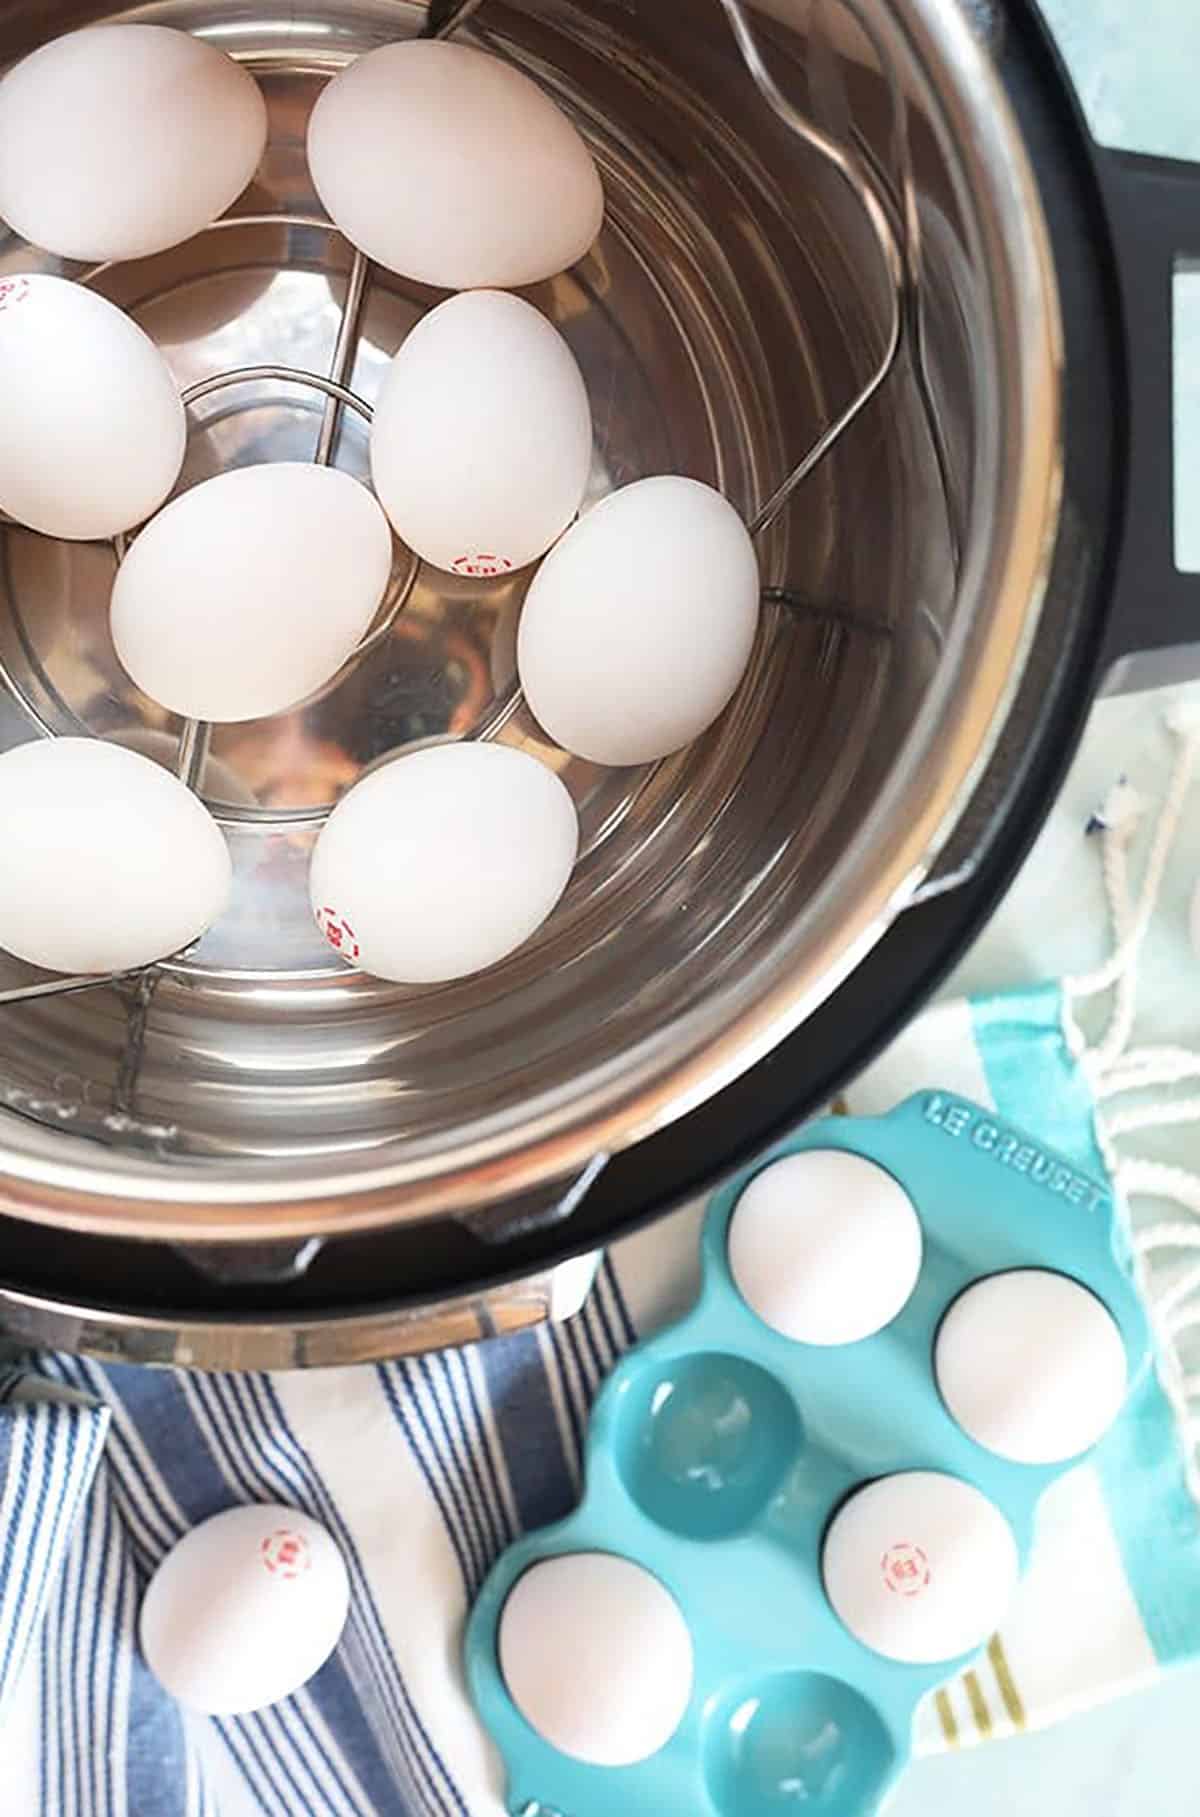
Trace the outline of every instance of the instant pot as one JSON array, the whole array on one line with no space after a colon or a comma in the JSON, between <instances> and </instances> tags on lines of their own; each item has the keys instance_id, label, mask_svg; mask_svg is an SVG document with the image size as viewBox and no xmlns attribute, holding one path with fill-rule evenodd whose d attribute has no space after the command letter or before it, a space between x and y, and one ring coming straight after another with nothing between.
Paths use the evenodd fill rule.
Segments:
<instances>
[{"instance_id":1,"label":"instant pot","mask_svg":"<svg viewBox=\"0 0 1200 1817\"><path fill-rule=\"evenodd\" d=\"M574 117L600 164L609 208L600 242L578 268L528 293L566 335L587 378L597 429L592 498L648 473L684 472L721 487L755 532L764 586L759 641L742 690L709 735L659 766L607 771L556 750L515 684L515 631L528 574L485 581L422 569L354 662L302 711L199 738L134 690L111 650L106 605L121 547L60 543L0 525L0 743L86 732L180 761L228 834L238 874L233 909L196 949L139 977L66 995L9 961L0 982L0 1327L9 1338L144 1360L231 1368L359 1361L514 1329L579 1306L598 1246L700 1191L826 1100L913 1014L989 917L1048 810L1097 689L1182 676L1192 659L1196 582L1173 565L1171 308L1174 273L1200 245L1200 189L1189 166L1096 149L1036 9L927 0L316 0L168 0L127 8L3 0L0 58L99 19L168 23L210 37L258 76L271 107L271 145L258 177L227 218L182 247L143 261L85 270L0 239L0 271L64 270L128 309L166 350L190 410L185 484L254 460L328 458L363 476L370 405L392 352L439 295L365 263L323 217L304 160L305 121L324 80L356 56L394 38L452 34L518 63ZM491 972L438 988L404 989L350 973L324 948L307 912L306 870L314 838L340 792L402 749L443 738L502 738L554 765L580 807L583 859L563 904L532 944Z\"/></svg>"}]
</instances>

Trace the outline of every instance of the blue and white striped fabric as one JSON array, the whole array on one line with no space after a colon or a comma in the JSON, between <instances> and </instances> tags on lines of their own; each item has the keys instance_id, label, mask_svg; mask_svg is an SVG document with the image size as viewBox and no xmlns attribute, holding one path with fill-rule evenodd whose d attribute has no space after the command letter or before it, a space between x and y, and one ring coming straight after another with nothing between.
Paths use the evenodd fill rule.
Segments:
<instances>
[{"instance_id":1,"label":"blue and white striped fabric","mask_svg":"<svg viewBox=\"0 0 1200 1817\"><path fill-rule=\"evenodd\" d=\"M607 1263L588 1308L571 1326L453 1354L352 1371L213 1377L45 1357L30 1365L40 1385L88 1396L91 1405L42 1403L14 1414L36 1432L59 1420L64 1432L90 1435L89 1466L67 1453L57 1474L16 1427L0 1427L0 1472L5 1498L0 1515L0 1647L9 1636L9 1604L21 1597L23 1647L36 1612L26 1528L10 1524L9 1505L18 1494L62 1508L55 1559L36 1560L45 1611L39 1642L24 1672L0 1680L0 1811L30 1817L378 1817L462 1817L499 1809L493 1764L464 1699L456 1644L466 1610L491 1561L520 1529L564 1513L577 1492L579 1441L596 1387L634 1333L615 1272ZM136 1620L141 1591L159 1560L190 1526L229 1505L256 1500L285 1501L324 1521L346 1556L353 1588L349 1625L336 1655L299 1695L255 1717L209 1722L186 1716L158 1689L137 1652ZM86 1494L107 1427L102 1468Z\"/></svg>"},{"instance_id":2,"label":"blue and white striped fabric","mask_svg":"<svg viewBox=\"0 0 1200 1817\"><path fill-rule=\"evenodd\" d=\"M46 1607L59 1593L65 1560L73 1551L82 1509L86 1513L109 1422L108 1409L95 1404L45 1399L34 1384L32 1396L23 1372L10 1371L0 1376L0 1715L36 1673L26 1668L41 1638Z\"/></svg>"}]
</instances>

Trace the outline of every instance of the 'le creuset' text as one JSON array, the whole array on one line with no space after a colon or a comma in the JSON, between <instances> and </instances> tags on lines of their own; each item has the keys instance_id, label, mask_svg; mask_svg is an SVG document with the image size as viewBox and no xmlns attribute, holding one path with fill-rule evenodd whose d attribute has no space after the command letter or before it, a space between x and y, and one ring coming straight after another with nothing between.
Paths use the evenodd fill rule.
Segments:
<instances>
[{"instance_id":1,"label":"'le creuset' text","mask_svg":"<svg viewBox=\"0 0 1200 1817\"><path fill-rule=\"evenodd\" d=\"M1022 1135L964 1101L932 1093L923 1102L923 1119L949 1136L967 1140L971 1146L1002 1166L1009 1167L1051 1193L1064 1197L1068 1202L1095 1211L1107 1201L1108 1194L1096 1181L1052 1156Z\"/></svg>"}]
</instances>

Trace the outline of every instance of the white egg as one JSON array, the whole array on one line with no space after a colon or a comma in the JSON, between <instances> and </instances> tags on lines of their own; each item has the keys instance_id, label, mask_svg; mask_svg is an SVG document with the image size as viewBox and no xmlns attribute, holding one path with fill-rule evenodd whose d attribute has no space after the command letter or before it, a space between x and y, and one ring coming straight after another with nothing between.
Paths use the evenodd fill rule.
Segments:
<instances>
[{"instance_id":1,"label":"white egg","mask_svg":"<svg viewBox=\"0 0 1200 1817\"><path fill-rule=\"evenodd\" d=\"M0 506L21 523L52 536L74 539L107 538L136 525L157 509L178 479L186 445L185 412L167 363L148 336L113 304L78 284L44 274L10 274L0 277Z\"/></svg>"},{"instance_id":2,"label":"white egg","mask_svg":"<svg viewBox=\"0 0 1200 1817\"><path fill-rule=\"evenodd\" d=\"M663 1747L678 1727L691 1699L694 1670L691 1636L678 1604L661 1582L638 1564L609 1553L566 1554L535 1564L516 1582L501 1612L497 1641L500 1669L513 1703L537 1733L562 1753L597 1766L619 1767L643 1760Z\"/></svg>"},{"instance_id":3,"label":"white egg","mask_svg":"<svg viewBox=\"0 0 1200 1817\"><path fill-rule=\"evenodd\" d=\"M761 1320L795 1342L826 1346L858 1342L883 1328L897 1316L913 1292L920 1270L923 1250L921 1226L909 1196L888 1172L861 1157L838 1150L810 1150L777 1160L757 1174L739 1198L728 1229L728 1262L739 1293Z\"/></svg>"},{"instance_id":4,"label":"white egg","mask_svg":"<svg viewBox=\"0 0 1200 1817\"><path fill-rule=\"evenodd\" d=\"M196 940L224 911L231 891L232 867L225 839L204 806L172 775L146 757L98 739L50 739L20 746L0 756L0 821L3 861L0 871L0 946L27 962L64 973L97 973L130 969L169 956Z\"/></svg>"},{"instance_id":5,"label":"white egg","mask_svg":"<svg viewBox=\"0 0 1200 1817\"><path fill-rule=\"evenodd\" d=\"M562 111L525 74L493 55L465 46L426 40L389 44L359 58L329 83L312 109L307 154L315 188L329 215L349 240L384 267L442 289L515 288L553 276L581 259L598 236L605 202L597 168L581 137Z\"/></svg>"},{"instance_id":6,"label":"white egg","mask_svg":"<svg viewBox=\"0 0 1200 1817\"><path fill-rule=\"evenodd\" d=\"M1102 1302L1078 1283L1054 1272L1030 1269L1001 1274L977 1282L954 1303L940 1327L935 1350L936 1380L949 1412L970 1436L987 1449L1021 1464L1040 1465L1063 1462L1096 1444L1119 1415L1127 1390L1127 1360L1120 1329Z\"/></svg>"},{"instance_id":7,"label":"white egg","mask_svg":"<svg viewBox=\"0 0 1200 1817\"><path fill-rule=\"evenodd\" d=\"M473 290L448 299L423 318L409 334L388 368L370 431L373 486L401 539L426 561L444 570L476 577L507 574L541 557L576 515L586 488L592 452L592 421L583 377L566 342L549 321L527 302L503 292Z\"/></svg>"},{"instance_id":8,"label":"white egg","mask_svg":"<svg viewBox=\"0 0 1200 1817\"><path fill-rule=\"evenodd\" d=\"M471 743L436 746L400 757L357 783L337 806L319 836L312 859L310 889L314 917L329 943L342 957L374 976L405 983L435 983L468 975L498 962L528 939L552 912L569 880L578 848L578 821L570 795L554 773L523 752L504 746Z\"/></svg>"},{"instance_id":9,"label":"white egg","mask_svg":"<svg viewBox=\"0 0 1200 1817\"><path fill-rule=\"evenodd\" d=\"M1001 1622L1019 1580L1019 1557L1012 1530L996 1506L974 1486L950 1476L927 1470L883 1477L856 1493L835 1516L826 1537L822 1564L826 1593L841 1622L867 1647L889 1659L912 1664L947 1662L982 1645Z\"/></svg>"},{"instance_id":10,"label":"white egg","mask_svg":"<svg viewBox=\"0 0 1200 1817\"><path fill-rule=\"evenodd\" d=\"M261 1710L298 1690L330 1658L344 1626L349 1604L349 1581L343 1557L324 1526L286 1505L237 1506L211 1517L187 1533L166 1556L150 1580L140 1610L139 1639L146 1663L164 1688L182 1705L205 1715L230 1716Z\"/></svg>"},{"instance_id":11,"label":"white egg","mask_svg":"<svg viewBox=\"0 0 1200 1817\"><path fill-rule=\"evenodd\" d=\"M85 28L50 41L17 64L0 83L0 214L20 236L64 258L91 261L127 260L160 251L194 235L222 214L249 183L261 159L267 136L267 107L253 78L221 50L184 32L142 23Z\"/></svg>"},{"instance_id":12,"label":"white egg","mask_svg":"<svg viewBox=\"0 0 1200 1817\"><path fill-rule=\"evenodd\" d=\"M656 760L687 744L705 730L728 704L749 662L758 621L759 575L752 543L742 520L717 491L691 479L666 476L641 480L608 496L581 518L550 553L529 587L518 634L518 673L529 705L542 726L565 749L594 762L621 766Z\"/></svg>"},{"instance_id":13,"label":"white egg","mask_svg":"<svg viewBox=\"0 0 1200 1817\"><path fill-rule=\"evenodd\" d=\"M147 696L183 716L216 722L242 721L272 715L295 705L332 677L360 640L383 599L391 569L393 543L382 509L363 485L340 471L305 463L275 463L231 470L201 483L174 500L137 537L117 574L112 597L112 634L118 658Z\"/></svg>"}]
</instances>

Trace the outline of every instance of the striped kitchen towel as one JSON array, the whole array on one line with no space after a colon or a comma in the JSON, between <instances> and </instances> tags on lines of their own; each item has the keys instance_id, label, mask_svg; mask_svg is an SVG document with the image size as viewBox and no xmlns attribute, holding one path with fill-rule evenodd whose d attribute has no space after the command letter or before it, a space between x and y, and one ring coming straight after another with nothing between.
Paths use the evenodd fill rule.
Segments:
<instances>
[{"instance_id":1,"label":"striped kitchen towel","mask_svg":"<svg viewBox=\"0 0 1200 1817\"><path fill-rule=\"evenodd\" d=\"M48 1395L38 1381L21 1370L0 1372L0 1722L10 1700L30 1674L24 1669L40 1641L45 1605L57 1592L65 1559L71 1549L80 1513L87 1504L101 1456L109 1420L108 1408L94 1402Z\"/></svg>"}]
</instances>

